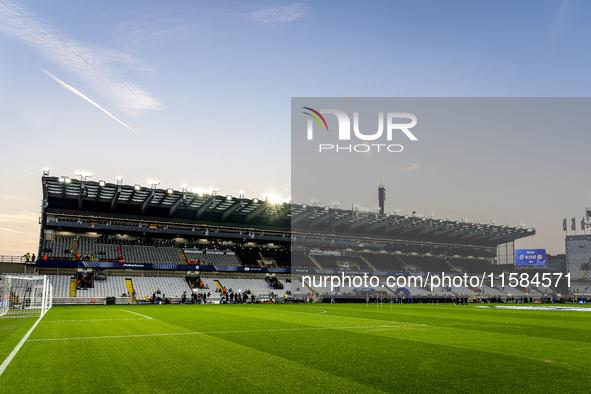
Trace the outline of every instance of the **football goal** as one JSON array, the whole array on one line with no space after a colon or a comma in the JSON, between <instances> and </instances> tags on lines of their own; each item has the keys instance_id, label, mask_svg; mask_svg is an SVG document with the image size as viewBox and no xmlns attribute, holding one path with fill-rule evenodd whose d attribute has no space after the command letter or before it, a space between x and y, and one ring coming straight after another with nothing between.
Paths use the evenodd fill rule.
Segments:
<instances>
[{"instance_id":1,"label":"football goal","mask_svg":"<svg viewBox=\"0 0 591 394\"><path fill-rule=\"evenodd\" d=\"M43 275L24 275L4 274L0 276L0 318L37 317L41 317L52 307L52 287L47 276Z\"/></svg>"}]
</instances>

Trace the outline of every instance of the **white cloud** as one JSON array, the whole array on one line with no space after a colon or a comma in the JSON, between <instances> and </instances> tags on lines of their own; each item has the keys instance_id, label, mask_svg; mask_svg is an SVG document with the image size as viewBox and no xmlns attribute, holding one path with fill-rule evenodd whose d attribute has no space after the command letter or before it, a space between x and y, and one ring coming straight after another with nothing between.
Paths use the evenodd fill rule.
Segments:
<instances>
[{"instance_id":1,"label":"white cloud","mask_svg":"<svg viewBox=\"0 0 591 394\"><path fill-rule=\"evenodd\" d=\"M303 4L299 3L295 3L286 6L268 7L252 13L250 15L253 20L259 23L263 23L267 24L274 23L286 23L304 17L308 15L306 11L307 7Z\"/></svg>"},{"instance_id":2,"label":"white cloud","mask_svg":"<svg viewBox=\"0 0 591 394\"><path fill-rule=\"evenodd\" d=\"M417 170L421 168L419 164L413 163L413 164L407 167L403 168L404 171L413 171Z\"/></svg>"},{"instance_id":3,"label":"white cloud","mask_svg":"<svg viewBox=\"0 0 591 394\"><path fill-rule=\"evenodd\" d=\"M130 115L138 115L144 110L156 110L164 108L159 100L152 95L136 85L123 81L119 74L119 70L112 64L116 62L132 64L138 61L127 55L103 50L98 50L61 34L55 29L34 19L32 15L13 4L0 4L0 31L37 49L45 59L66 69L78 76L93 89L111 101L121 110Z\"/></svg>"},{"instance_id":4,"label":"white cloud","mask_svg":"<svg viewBox=\"0 0 591 394\"><path fill-rule=\"evenodd\" d=\"M41 200L37 199L31 199L25 198L21 196L10 195L2 194L4 195L0 195L0 200L11 200L29 202L38 202Z\"/></svg>"},{"instance_id":5,"label":"white cloud","mask_svg":"<svg viewBox=\"0 0 591 394\"><path fill-rule=\"evenodd\" d=\"M44 72L59 84L71 92L79 96L93 105L105 113L119 123L130 130L136 132L136 131L118 119L105 109L97 103L80 92L76 89L69 85L46 70L41 70Z\"/></svg>"},{"instance_id":6,"label":"white cloud","mask_svg":"<svg viewBox=\"0 0 591 394\"><path fill-rule=\"evenodd\" d=\"M0 214L0 223L4 224L7 223L22 223L33 222L37 223L39 215L35 213L27 212L22 212L17 214Z\"/></svg>"},{"instance_id":7,"label":"white cloud","mask_svg":"<svg viewBox=\"0 0 591 394\"><path fill-rule=\"evenodd\" d=\"M21 232L19 231L13 230L8 228L4 228L0 227L0 231L3 231L12 233L16 233L21 234Z\"/></svg>"}]
</instances>

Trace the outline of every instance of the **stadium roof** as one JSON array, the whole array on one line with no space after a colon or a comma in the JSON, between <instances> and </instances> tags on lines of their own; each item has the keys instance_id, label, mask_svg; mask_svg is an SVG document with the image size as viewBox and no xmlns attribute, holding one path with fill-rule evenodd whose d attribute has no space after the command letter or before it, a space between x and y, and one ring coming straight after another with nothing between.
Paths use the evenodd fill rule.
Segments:
<instances>
[{"instance_id":1,"label":"stadium roof","mask_svg":"<svg viewBox=\"0 0 591 394\"><path fill-rule=\"evenodd\" d=\"M264 200L218 195L215 191L210 194L157 188L70 179L65 177L50 177L46 175L42 179L45 205L47 213L90 215L104 217L125 217L146 220L154 220L243 227L259 227L287 231L322 234L373 237L385 239L470 245L491 247L536 234L534 229L503 226L474 222L445 220L428 217L384 214L292 203L274 203Z\"/></svg>"}]
</instances>

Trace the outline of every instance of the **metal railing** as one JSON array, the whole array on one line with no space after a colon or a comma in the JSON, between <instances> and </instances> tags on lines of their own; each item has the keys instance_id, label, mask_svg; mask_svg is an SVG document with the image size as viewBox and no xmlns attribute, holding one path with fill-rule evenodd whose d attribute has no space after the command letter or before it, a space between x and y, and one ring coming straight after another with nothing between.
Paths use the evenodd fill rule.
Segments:
<instances>
[{"instance_id":1,"label":"metal railing","mask_svg":"<svg viewBox=\"0 0 591 394\"><path fill-rule=\"evenodd\" d=\"M25 263L25 257L23 256L10 256L0 255L0 263Z\"/></svg>"}]
</instances>

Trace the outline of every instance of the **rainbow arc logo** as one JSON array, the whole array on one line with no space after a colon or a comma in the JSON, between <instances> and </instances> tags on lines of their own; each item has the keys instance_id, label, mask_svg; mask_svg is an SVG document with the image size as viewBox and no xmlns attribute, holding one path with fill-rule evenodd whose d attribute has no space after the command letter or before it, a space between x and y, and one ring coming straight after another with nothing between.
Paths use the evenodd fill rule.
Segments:
<instances>
[{"instance_id":1,"label":"rainbow arc logo","mask_svg":"<svg viewBox=\"0 0 591 394\"><path fill-rule=\"evenodd\" d=\"M312 112L322 119L322 123L323 122L325 126L327 131L328 131L328 127L326 122L323 116L317 111L311 108L307 107L301 107ZM319 119L315 116L312 114L308 112L301 112L313 118L319 125L321 129L322 131L323 129L322 124L321 124Z\"/></svg>"}]
</instances>

